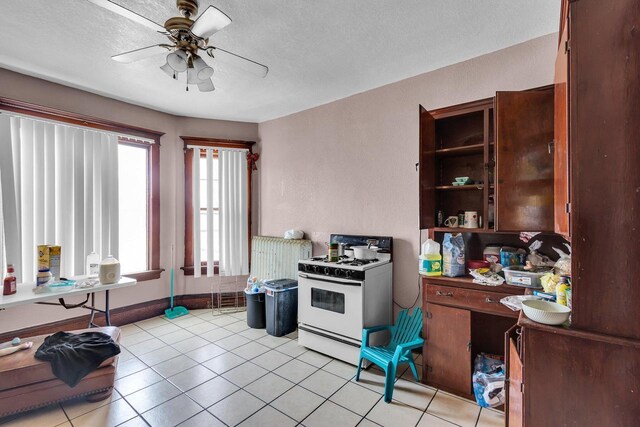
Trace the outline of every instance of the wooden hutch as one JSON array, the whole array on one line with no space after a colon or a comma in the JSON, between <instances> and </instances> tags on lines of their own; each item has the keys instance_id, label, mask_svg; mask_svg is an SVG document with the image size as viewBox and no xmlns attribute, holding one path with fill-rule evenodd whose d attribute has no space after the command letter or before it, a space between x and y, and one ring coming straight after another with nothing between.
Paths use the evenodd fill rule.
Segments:
<instances>
[{"instance_id":1,"label":"wooden hutch","mask_svg":"<svg viewBox=\"0 0 640 427\"><path fill-rule=\"evenodd\" d=\"M633 0L606 2L596 0L563 0L554 86L521 92L498 92L494 98L428 112L420 106L420 227L440 242L444 232L464 232L467 259L480 259L486 243L516 244L521 231L543 231L543 240L557 247L565 238L572 241L572 274L573 308L571 326L552 327L538 324L498 303L504 295L523 293L525 289L508 286L490 287L473 284L470 278L425 277L422 284L425 319L423 366L423 382L472 398L472 360L479 351L506 355L508 395L506 409L508 426L594 425L601 426L637 425L640 413L640 263L635 259L640 251L640 144L637 140L640 134L640 2ZM477 210L485 221L481 229L449 229L436 225L436 211L443 210L445 218L462 210ZM456 176L469 176L476 184L458 187L450 185ZM495 222L488 223L489 199L495 200Z\"/></svg>"}]
</instances>

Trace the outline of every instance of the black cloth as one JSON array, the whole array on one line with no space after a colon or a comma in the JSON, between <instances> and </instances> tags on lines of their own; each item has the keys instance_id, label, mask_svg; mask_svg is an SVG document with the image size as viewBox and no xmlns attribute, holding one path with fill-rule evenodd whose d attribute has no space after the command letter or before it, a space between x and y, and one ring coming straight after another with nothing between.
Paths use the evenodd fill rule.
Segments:
<instances>
[{"instance_id":1,"label":"black cloth","mask_svg":"<svg viewBox=\"0 0 640 427\"><path fill-rule=\"evenodd\" d=\"M79 334L74 334L63 332L58 332L50 336L46 337L43 343L37 350L35 354L36 359L50 362L54 375L71 387L75 386L88 374L99 367L102 362L120 353L120 347L109 335L99 332L87 332Z\"/></svg>"}]
</instances>

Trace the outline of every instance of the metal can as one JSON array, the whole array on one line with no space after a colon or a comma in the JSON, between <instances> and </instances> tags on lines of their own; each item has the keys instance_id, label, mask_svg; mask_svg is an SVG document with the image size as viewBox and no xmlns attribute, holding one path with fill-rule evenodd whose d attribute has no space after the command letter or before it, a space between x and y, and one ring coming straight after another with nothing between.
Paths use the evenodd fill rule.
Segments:
<instances>
[{"instance_id":1,"label":"metal can","mask_svg":"<svg viewBox=\"0 0 640 427\"><path fill-rule=\"evenodd\" d=\"M328 257L327 257L329 262L335 262L339 261L339 255L338 253L339 249L339 244L335 242L333 242L328 244Z\"/></svg>"}]
</instances>

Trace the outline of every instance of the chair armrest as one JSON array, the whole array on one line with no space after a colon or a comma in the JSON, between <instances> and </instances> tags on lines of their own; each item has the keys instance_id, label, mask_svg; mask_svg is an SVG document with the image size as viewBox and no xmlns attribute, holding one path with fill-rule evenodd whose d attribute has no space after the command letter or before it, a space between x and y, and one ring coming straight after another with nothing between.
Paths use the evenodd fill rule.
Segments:
<instances>
[{"instance_id":1,"label":"chair armrest","mask_svg":"<svg viewBox=\"0 0 640 427\"><path fill-rule=\"evenodd\" d=\"M425 341L421 338L419 338L410 342L397 345L394 353L393 360L396 365L402 355L405 351L414 349L422 347Z\"/></svg>"},{"instance_id":2,"label":"chair armrest","mask_svg":"<svg viewBox=\"0 0 640 427\"><path fill-rule=\"evenodd\" d=\"M381 325L369 328L364 328L362 332L362 346L367 347L369 344L369 335L373 333L391 329L393 327L390 325Z\"/></svg>"}]
</instances>

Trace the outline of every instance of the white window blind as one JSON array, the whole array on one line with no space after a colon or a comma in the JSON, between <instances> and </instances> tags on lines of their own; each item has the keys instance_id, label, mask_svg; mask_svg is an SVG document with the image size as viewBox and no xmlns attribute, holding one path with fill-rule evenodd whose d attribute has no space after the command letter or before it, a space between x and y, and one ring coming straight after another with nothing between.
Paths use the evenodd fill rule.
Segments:
<instances>
[{"instance_id":1,"label":"white window blind","mask_svg":"<svg viewBox=\"0 0 640 427\"><path fill-rule=\"evenodd\" d=\"M38 244L54 244L62 246L61 276L84 274L86 256L93 250L104 256L111 254L118 257L118 137L114 134L2 113L0 117L0 182L1 188L6 261L14 264L19 282L34 282L37 271L36 249Z\"/></svg>"},{"instance_id":2,"label":"white window blind","mask_svg":"<svg viewBox=\"0 0 640 427\"><path fill-rule=\"evenodd\" d=\"M200 267L202 260L206 262L208 278L214 275L215 252L219 252L219 274L227 276L244 275L249 274L248 255L248 201L247 150L239 149L229 149L191 146L187 148L194 149L192 172L193 243L194 265L194 277L201 277ZM202 234L206 235L206 241L202 241ZM207 216L201 214L203 207ZM206 245L206 250L201 250L202 245ZM202 258L202 253L206 254L206 260ZM213 157L217 151L217 160ZM204 163L198 160L204 157ZM203 182L206 188L200 188ZM204 228L206 233L201 233ZM203 219L206 223L202 224Z\"/></svg>"}]
</instances>

